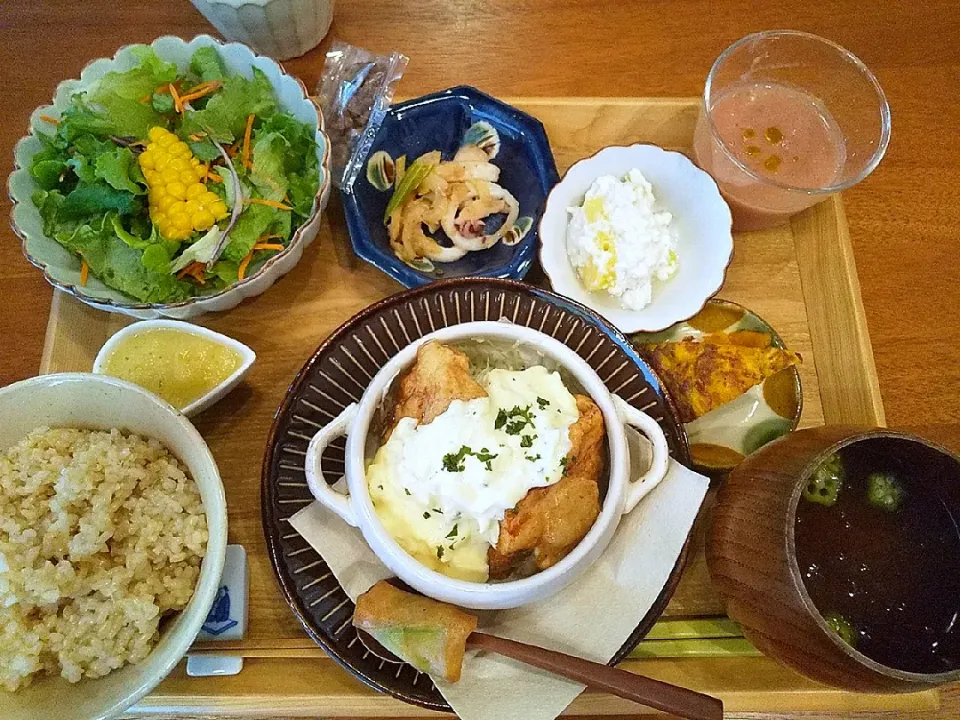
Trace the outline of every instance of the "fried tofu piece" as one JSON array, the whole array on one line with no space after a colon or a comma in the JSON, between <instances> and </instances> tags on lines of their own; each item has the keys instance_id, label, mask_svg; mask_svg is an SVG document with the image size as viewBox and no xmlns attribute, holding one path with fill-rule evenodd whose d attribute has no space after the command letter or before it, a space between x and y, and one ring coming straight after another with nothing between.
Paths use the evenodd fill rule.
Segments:
<instances>
[{"instance_id":1,"label":"fried tofu piece","mask_svg":"<svg viewBox=\"0 0 960 720\"><path fill-rule=\"evenodd\" d=\"M419 424L427 424L447 410L453 400L467 401L487 396L484 389L469 373L469 360L464 353L435 341L430 341L419 347L415 363L400 381L393 416L392 428L404 417L414 418Z\"/></svg>"},{"instance_id":2,"label":"fried tofu piece","mask_svg":"<svg viewBox=\"0 0 960 720\"><path fill-rule=\"evenodd\" d=\"M441 676L449 682L456 682L460 679L467 638L477 628L477 618L454 606L400 590L382 579L358 597L352 622L355 627L368 633L389 650L421 671L432 675Z\"/></svg>"},{"instance_id":3,"label":"fried tofu piece","mask_svg":"<svg viewBox=\"0 0 960 720\"><path fill-rule=\"evenodd\" d=\"M798 354L773 346L757 347L761 333L733 333L729 335L715 333L704 337L702 342L690 339L647 346L643 354L666 386L677 405L682 423L687 423L736 398L774 374L801 361Z\"/></svg>"},{"instance_id":4,"label":"fried tofu piece","mask_svg":"<svg viewBox=\"0 0 960 720\"><path fill-rule=\"evenodd\" d=\"M531 557L537 572L553 566L569 553L583 538L592 526L600 512L599 481L603 466L604 425L601 411L589 397L577 394L576 399L580 417L569 429L571 446L564 475L558 482L548 487L532 489L502 520L497 544L488 550L490 578L501 579L508 576L522 563Z\"/></svg>"}]
</instances>

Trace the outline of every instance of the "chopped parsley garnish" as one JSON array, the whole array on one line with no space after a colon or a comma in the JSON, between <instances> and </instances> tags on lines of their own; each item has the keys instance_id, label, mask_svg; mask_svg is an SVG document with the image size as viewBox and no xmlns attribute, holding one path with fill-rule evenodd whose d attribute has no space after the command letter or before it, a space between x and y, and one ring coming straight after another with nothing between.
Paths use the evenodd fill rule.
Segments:
<instances>
[{"instance_id":1,"label":"chopped parsley garnish","mask_svg":"<svg viewBox=\"0 0 960 720\"><path fill-rule=\"evenodd\" d=\"M442 510L437 508L433 508L433 512L440 514L444 514Z\"/></svg>"},{"instance_id":2,"label":"chopped parsley garnish","mask_svg":"<svg viewBox=\"0 0 960 720\"><path fill-rule=\"evenodd\" d=\"M455 453L448 453L443 456L443 469L448 472L463 472L465 469L465 461L466 457L471 456L475 457L479 462L483 463L488 471L492 471L492 460L496 458L498 454L491 454L487 448L482 448L480 452L476 452L467 446L463 446Z\"/></svg>"},{"instance_id":3,"label":"chopped parsley garnish","mask_svg":"<svg viewBox=\"0 0 960 720\"><path fill-rule=\"evenodd\" d=\"M505 410L501 408L495 421L495 429L499 429L503 428L506 433L512 435L518 435L526 425L533 425L534 421L531 411L531 406L528 405L523 408L516 406L510 410Z\"/></svg>"},{"instance_id":4,"label":"chopped parsley garnish","mask_svg":"<svg viewBox=\"0 0 960 720\"><path fill-rule=\"evenodd\" d=\"M532 447L534 440L538 437L535 435L531 436L529 435L525 435L521 437L521 442L520 444L522 448L528 448Z\"/></svg>"},{"instance_id":5,"label":"chopped parsley garnish","mask_svg":"<svg viewBox=\"0 0 960 720\"><path fill-rule=\"evenodd\" d=\"M424 512L423 514L423 518L425 519L429 519L430 515L430 513L428 512Z\"/></svg>"},{"instance_id":6,"label":"chopped parsley garnish","mask_svg":"<svg viewBox=\"0 0 960 720\"><path fill-rule=\"evenodd\" d=\"M541 459L541 454L536 454L538 455L534 456L525 455L525 459L531 462L535 462Z\"/></svg>"},{"instance_id":7,"label":"chopped parsley garnish","mask_svg":"<svg viewBox=\"0 0 960 720\"><path fill-rule=\"evenodd\" d=\"M404 491L407 496L410 496L411 494L411 493L408 488L404 488Z\"/></svg>"},{"instance_id":8,"label":"chopped parsley garnish","mask_svg":"<svg viewBox=\"0 0 960 720\"><path fill-rule=\"evenodd\" d=\"M560 464L563 469L563 475L565 476L569 468L569 464L576 460L575 456L566 456L561 459Z\"/></svg>"},{"instance_id":9,"label":"chopped parsley garnish","mask_svg":"<svg viewBox=\"0 0 960 720\"><path fill-rule=\"evenodd\" d=\"M453 528L451 530L446 536L448 539L457 537L458 533L458 524L454 524Z\"/></svg>"},{"instance_id":10,"label":"chopped parsley garnish","mask_svg":"<svg viewBox=\"0 0 960 720\"><path fill-rule=\"evenodd\" d=\"M541 397L537 397L536 401L540 409L542 410L544 409L550 404L549 401Z\"/></svg>"},{"instance_id":11,"label":"chopped parsley garnish","mask_svg":"<svg viewBox=\"0 0 960 720\"><path fill-rule=\"evenodd\" d=\"M444 550L443 546L437 546L437 552L436 550L438 560L440 560L443 558Z\"/></svg>"}]
</instances>

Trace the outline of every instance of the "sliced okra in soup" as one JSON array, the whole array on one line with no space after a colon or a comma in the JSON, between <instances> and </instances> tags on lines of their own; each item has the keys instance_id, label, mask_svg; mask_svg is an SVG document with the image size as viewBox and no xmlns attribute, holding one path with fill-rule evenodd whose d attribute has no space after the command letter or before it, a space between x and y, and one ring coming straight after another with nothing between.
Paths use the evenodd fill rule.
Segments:
<instances>
[{"instance_id":1,"label":"sliced okra in soup","mask_svg":"<svg viewBox=\"0 0 960 720\"><path fill-rule=\"evenodd\" d=\"M823 461L813 472L807 482L802 492L802 496L805 500L826 506L831 507L837 502L839 495L843 488L845 476L845 470L842 458L835 453Z\"/></svg>"},{"instance_id":2,"label":"sliced okra in soup","mask_svg":"<svg viewBox=\"0 0 960 720\"><path fill-rule=\"evenodd\" d=\"M824 615L824 619L833 632L837 635L848 645L852 647L856 647L858 634L856 628L851 621L839 613L832 612Z\"/></svg>"},{"instance_id":3,"label":"sliced okra in soup","mask_svg":"<svg viewBox=\"0 0 960 720\"><path fill-rule=\"evenodd\" d=\"M894 473L886 471L877 471L867 476L867 501L875 507L886 512L894 513L901 508L906 495L904 487Z\"/></svg>"}]
</instances>

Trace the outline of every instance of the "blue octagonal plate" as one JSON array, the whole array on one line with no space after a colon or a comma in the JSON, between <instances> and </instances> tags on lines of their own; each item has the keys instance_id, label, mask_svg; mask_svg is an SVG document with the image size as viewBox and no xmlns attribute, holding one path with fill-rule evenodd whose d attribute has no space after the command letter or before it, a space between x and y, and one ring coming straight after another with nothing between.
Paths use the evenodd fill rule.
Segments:
<instances>
[{"instance_id":1,"label":"blue octagonal plate","mask_svg":"<svg viewBox=\"0 0 960 720\"><path fill-rule=\"evenodd\" d=\"M409 266L396 257L389 245L387 230L382 221L391 193L379 191L369 183L364 169L342 195L351 243L356 254L407 287L420 286L436 280L472 276L520 280L525 276L533 260L537 243L537 228L547 194L560 179L543 125L531 116L472 87L460 86L395 105L388 111L370 152L386 151L393 159L405 154L409 162L427 152L441 150L444 159L450 159L460 146L465 133L475 122L486 121L499 132L501 147L493 162L501 169L499 183L518 200L521 216L532 217L532 227L518 244L511 247L499 242L489 249L470 253L455 262L436 263L434 271L426 272Z\"/></svg>"}]
</instances>

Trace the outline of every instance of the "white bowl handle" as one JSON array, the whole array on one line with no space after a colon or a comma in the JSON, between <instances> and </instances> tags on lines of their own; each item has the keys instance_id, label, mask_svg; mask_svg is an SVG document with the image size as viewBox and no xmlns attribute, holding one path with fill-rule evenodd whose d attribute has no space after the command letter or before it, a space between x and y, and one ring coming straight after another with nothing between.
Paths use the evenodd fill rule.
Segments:
<instances>
[{"instance_id":1,"label":"white bowl handle","mask_svg":"<svg viewBox=\"0 0 960 720\"><path fill-rule=\"evenodd\" d=\"M624 507L624 515L633 510L640 500L656 487L668 473L669 450L663 430L655 420L632 406L617 395L613 395L613 401L618 413L623 421L641 431L652 444L652 461L649 469L638 478L629 480Z\"/></svg>"},{"instance_id":2,"label":"white bowl handle","mask_svg":"<svg viewBox=\"0 0 960 720\"><path fill-rule=\"evenodd\" d=\"M316 433L310 441L305 458L305 472L307 484L314 497L324 506L335 513L351 526L357 527L357 521L349 495L342 494L331 488L324 478L322 468L322 453L333 440L341 436L346 435L357 413L358 405L354 402L348 406L332 421Z\"/></svg>"}]
</instances>

